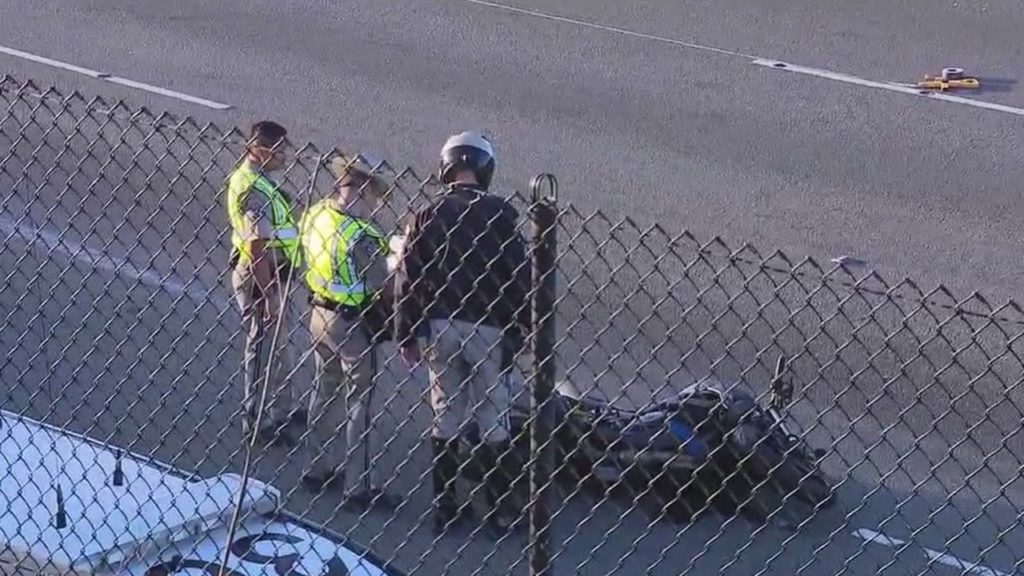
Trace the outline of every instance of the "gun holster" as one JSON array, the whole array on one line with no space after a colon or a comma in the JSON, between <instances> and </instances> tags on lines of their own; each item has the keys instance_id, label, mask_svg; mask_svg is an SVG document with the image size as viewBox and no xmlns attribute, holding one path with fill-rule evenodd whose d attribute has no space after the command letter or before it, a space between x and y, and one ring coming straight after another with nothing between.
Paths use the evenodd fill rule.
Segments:
<instances>
[{"instance_id":1,"label":"gun holster","mask_svg":"<svg viewBox=\"0 0 1024 576\"><path fill-rule=\"evenodd\" d=\"M392 306L390 304L390 299L379 297L373 299L371 303L365 311L363 321L373 343L378 343L389 342L393 340Z\"/></svg>"}]
</instances>

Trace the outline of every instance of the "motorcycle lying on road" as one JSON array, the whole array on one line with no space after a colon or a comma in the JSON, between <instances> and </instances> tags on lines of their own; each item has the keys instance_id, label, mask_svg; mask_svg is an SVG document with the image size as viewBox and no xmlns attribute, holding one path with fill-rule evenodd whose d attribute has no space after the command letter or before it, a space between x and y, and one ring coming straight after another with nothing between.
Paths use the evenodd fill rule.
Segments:
<instances>
[{"instance_id":1,"label":"motorcycle lying on road","mask_svg":"<svg viewBox=\"0 0 1024 576\"><path fill-rule=\"evenodd\" d=\"M812 449L791 431L782 415L792 398L792 384L784 377L785 360L780 356L771 386L771 402L768 408L761 407L752 395L735 387L727 388L709 380L693 383L670 400L653 403L638 410L624 410L602 400L557 390L551 398L555 415L555 480L571 493L582 492L598 498L611 497L631 507L636 503L653 515L686 523L711 508L738 514L756 522L774 521L791 528L817 510L830 507L835 501L832 483L817 464L825 451ZM510 417L517 461L528 462L530 453L529 412L518 407ZM519 476L513 491L517 503L528 502L529 476L525 469ZM477 431L471 427L465 431L464 441L470 445L478 441ZM467 477L479 482L477 474L466 472Z\"/></svg>"}]
</instances>

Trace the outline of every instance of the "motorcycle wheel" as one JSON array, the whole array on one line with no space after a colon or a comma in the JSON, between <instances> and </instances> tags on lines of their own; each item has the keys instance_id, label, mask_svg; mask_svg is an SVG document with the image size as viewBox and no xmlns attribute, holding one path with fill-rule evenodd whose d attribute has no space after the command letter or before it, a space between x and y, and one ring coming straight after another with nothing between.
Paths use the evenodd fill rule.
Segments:
<instances>
[{"instance_id":1,"label":"motorcycle wheel","mask_svg":"<svg viewBox=\"0 0 1024 576\"><path fill-rule=\"evenodd\" d=\"M776 487L784 494L789 494L814 506L826 508L834 504L834 494L829 482L825 479L823 474L799 446L791 447L791 443L777 432L765 431L761 427L745 421L733 433L748 455L742 463L759 477L768 479L768 483Z\"/></svg>"},{"instance_id":2,"label":"motorcycle wheel","mask_svg":"<svg viewBox=\"0 0 1024 576\"><path fill-rule=\"evenodd\" d=\"M658 520L662 517L678 524L688 524L714 509L722 495L722 486L718 477L712 478L708 471L696 470L684 474L670 470L652 480L651 487L651 499L656 509Z\"/></svg>"},{"instance_id":3,"label":"motorcycle wheel","mask_svg":"<svg viewBox=\"0 0 1024 576\"><path fill-rule=\"evenodd\" d=\"M599 457L583 437L586 431L571 425L564 425L555 432L555 463L554 478L564 491L563 497L579 494L598 499L603 497L607 488L606 483L599 478L598 472L595 468L595 457Z\"/></svg>"},{"instance_id":4,"label":"motorcycle wheel","mask_svg":"<svg viewBox=\"0 0 1024 576\"><path fill-rule=\"evenodd\" d=\"M784 482L794 487L796 496L812 505L827 508L834 504L835 498L833 488L819 469L802 451L795 451L788 456L785 464L781 468L787 476Z\"/></svg>"}]
</instances>

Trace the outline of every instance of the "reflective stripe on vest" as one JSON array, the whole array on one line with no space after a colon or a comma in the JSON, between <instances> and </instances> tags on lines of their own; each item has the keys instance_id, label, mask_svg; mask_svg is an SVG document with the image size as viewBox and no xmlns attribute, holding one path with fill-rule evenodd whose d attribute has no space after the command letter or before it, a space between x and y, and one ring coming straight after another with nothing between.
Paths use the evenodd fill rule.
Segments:
<instances>
[{"instance_id":1,"label":"reflective stripe on vest","mask_svg":"<svg viewBox=\"0 0 1024 576\"><path fill-rule=\"evenodd\" d=\"M384 255L388 253L388 246L382 235L373 224L367 221L349 216L333 208L330 200L323 200L314 205L302 218L300 240L307 267L306 278L308 287L313 293L333 302L356 307L363 305L368 295L365 285L347 251L364 235L372 237L378 244Z\"/></svg>"},{"instance_id":2,"label":"reflective stripe on vest","mask_svg":"<svg viewBox=\"0 0 1024 576\"><path fill-rule=\"evenodd\" d=\"M239 264L248 264L251 258L246 245L242 240L241 232L244 225L243 210L248 194L255 193L260 194L270 203L273 238L266 243L268 247L282 249L292 266L298 266L298 231L295 224L290 204L274 183L258 170L246 165L242 165L232 173L229 180L227 193L228 215L232 228L232 245L239 255Z\"/></svg>"}]
</instances>

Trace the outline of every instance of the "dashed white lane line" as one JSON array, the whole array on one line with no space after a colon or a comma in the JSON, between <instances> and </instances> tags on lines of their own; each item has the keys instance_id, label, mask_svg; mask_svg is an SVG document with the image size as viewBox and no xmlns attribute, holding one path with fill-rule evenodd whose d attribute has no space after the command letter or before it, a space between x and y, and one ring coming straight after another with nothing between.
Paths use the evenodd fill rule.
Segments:
<instances>
[{"instance_id":1,"label":"dashed white lane line","mask_svg":"<svg viewBox=\"0 0 1024 576\"><path fill-rule=\"evenodd\" d=\"M16 237L27 243L31 247L40 247L74 261L80 262L88 266L135 280L144 285L163 290L175 297L186 295L197 301L205 301L208 297L206 291L195 285L188 286L176 279L163 277L154 270L142 269L132 264L125 258L111 257L100 250L83 244L62 239L59 234L14 221L7 217L0 216L0 232L6 237Z\"/></svg>"},{"instance_id":2,"label":"dashed white lane line","mask_svg":"<svg viewBox=\"0 0 1024 576\"><path fill-rule=\"evenodd\" d=\"M693 50L746 59L755 65L766 67L770 69L798 73L851 84L882 89L923 98L979 108L1021 116L1024 116L1024 108L1021 108L936 92L922 93L921 89L903 84L866 79L851 75L822 69L796 65L732 50L659 36L641 33L618 27L599 24L551 14L535 10L520 8L486 0L460 0L465 2L481 6L561 23L574 25L666 44Z\"/></svg>"},{"instance_id":3,"label":"dashed white lane line","mask_svg":"<svg viewBox=\"0 0 1024 576\"><path fill-rule=\"evenodd\" d=\"M853 532L853 535L869 543L875 543L895 548L903 546L907 543L906 542L895 538L890 537L878 532L868 529L859 529Z\"/></svg>"},{"instance_id":4,"label":"dashed white lane line","mask_svg":"<svg viewBox=\"0 0 1024 576\"><path fill-rule=\"evenodd\" d=\"M975 563L967 562L949 554L924 548L925 558L930 561L959 570L964 574L983 576L1017 576L1017 572L1009 573L1000 571ZM907 545L905 541L887 536L879 532L868 529L858 529L853 532L854 536L866 542L878 544L893 548L899 548Z\"/></svg>"},{"instance_id":5,"label":"dashed white lane line","mask_svg":"<svg viewBox=\"0 0 1024 576\"><path fill-rule=\"evenodd\" d=\"M230 105L198 97L152 85L112 75L108 73L90 69L65 62L33 54L12 48L0 45L0 53L81 74L97 79L173 98L219 110L231 109Z\"/></svg>"}]
</instances>

